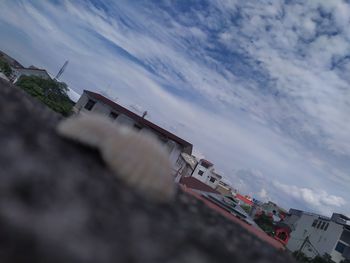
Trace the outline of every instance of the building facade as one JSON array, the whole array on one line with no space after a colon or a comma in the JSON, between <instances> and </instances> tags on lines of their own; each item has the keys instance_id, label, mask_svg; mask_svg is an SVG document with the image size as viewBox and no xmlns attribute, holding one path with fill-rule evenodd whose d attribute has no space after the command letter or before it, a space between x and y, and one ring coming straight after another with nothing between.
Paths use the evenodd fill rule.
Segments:
<instances>
[{"instance_id":1,"label":"building facade","mask_svg":"<svg viewBox=\"0 0 350 263\"><path fill-rule=\"evenodd\" d=\"M84 114L93 113L102 115L108 117L111 121L116 123L116 125L124 125L134 129L142 133L148 133L154 136L165 146L169 153L169 158L173 169L172 173L175 176L180 168L177 162L179 162L181 153L192 154L192 144L182 139L168 131L145 119L145 116L140 116L103 96L97 93L85 90L77 102L73 109L75 113Z\"/></svg>"},{"instance_id":2,"label":"building facade","mask_svg":"<svg viewBox=\"0 0 350 263\"><path fill-rule=\"evenodd\" d=\"M193 177L215 189L216 189L219 183L219 182L222 178L222 176L216 173L213 166L214 166L212 163L204 159L201 159L198 163L195 169L192 174L192 178Z\"/></svg>"},{"instance_id":3,"label":"building facade","mask_svg":"<svg viewBox=\"0 0 350 263\"><path fill-rule=\"evenodd\" d=\"M39 77L43 79L51 79L50 75L48 74L46 70L32 67L33 68L13 68L13 82L16 83L22 75L23 76L34 76Z\"/></svg>"},{"instance_id":4,"label":"building facade","mask_svg":"<svg viewBox=\"0 0 350 263\"><path fill-rule=\"evenodd\" d=\"M333 261L337 263L345 259L350 259L350 226L348 223L349 219L343 215L339 214L333 214L331 218L325 217L317 214L309 213L294 209L290 209L288 216L282 221L292 229L287 247L290 251L301 251L308 257L312 258L318 255L322 256L326 253L330 255Z\"/></svg>"}]
</instances>

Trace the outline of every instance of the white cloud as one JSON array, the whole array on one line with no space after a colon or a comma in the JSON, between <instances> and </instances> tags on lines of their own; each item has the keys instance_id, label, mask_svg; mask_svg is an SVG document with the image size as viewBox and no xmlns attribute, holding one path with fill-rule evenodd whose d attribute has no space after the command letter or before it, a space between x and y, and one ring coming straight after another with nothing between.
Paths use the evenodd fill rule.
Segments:
<instances>
[{"instance_id":1,"label":"white cloud","mask_svg":"<svg viewBox=\"0 0 350 263\"><path fill-rule=\"evenodd\" d=\"M347 8L342 1L311 1L301 4L284 5L282 1L273 1L250 3L246 1L212 1L204 11L176 13L176 7L168 5L172 12L147 2L137 4L127 1L111 3L107 12L86 1L65 1L58 5L47 2L5 1L0 3L0 33L10 26L9 34L1 40L0 47L16 55L26 63L48 68L50 72L55 72L66 59L70 59L70 64L63 77L76 91L91 89L106 93L123 105L134 105L148 111L150 119L171 130L193 143L196 151L210 160L243 191L263 197L284 198L279 192L293 199L283 200L283 204L290 206L300 201L318 209L321 205L350 209L345 201L350 180L339 181L350 176L346 173L350 159L350 130L348 115L350 111L349 80L346 69L350 64L342 61L343 69L331 70L332 64L346 55L349 51L350 29L344 26L348 18ZM318 10L320 6L338 18L331 21L323 21ZM339 31L339 35L320 33L335 28ZM237 177L232 170L246 172ZM279 182L281 187L277 188L272 182ZM297 182L305 187L293 186ZM326 189L318 192L310 189ZM328 193L338 192L337 196Z\"/></svg>"},{"instance_id":2,"label":"white cloud","mask_svg":"<svg viewBox=\"0 0 350 263\"><path fill-rule=\"evenodd\" d=\"M346 202L343 197L328 194L325 190L318 190L307 188L302 187L298 187L294 185L288 185L277 182L274 182L274 186L292 198L300 200L307 203L311 207L320 211L322 211L325 206L338 207L345 206Z\"/></svg>"}]
</instances>

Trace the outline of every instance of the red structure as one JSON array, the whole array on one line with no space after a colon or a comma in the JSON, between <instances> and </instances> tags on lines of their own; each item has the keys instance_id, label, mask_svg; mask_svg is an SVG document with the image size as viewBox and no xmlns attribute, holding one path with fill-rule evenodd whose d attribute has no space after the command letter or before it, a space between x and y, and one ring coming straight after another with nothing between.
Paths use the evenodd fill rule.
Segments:
<instances>
[{"instance_id":1,"label":"red structure","mask_svg":"<svg viewBox=\"0 0 350 263\"><path fill-rule=\"evenodd\" d=\"M236 194L236 196L234 196L245 204L249 206L252 206L253 205L253 201L244 196L240 194Z\"/></svg>"},{"instance_id":2,"label":"red structure","mask_svg":"<svg viewBox=\"0 0 350 263\"><path fill-rule=\"evenodd\" d=\"M280 242L285 245L287 245L288 241L289 241L290 237L291 230L290 227L282 222L280 223L278 223L275 227L275 234L274 238Z\"/></svg>"}]
</instances>

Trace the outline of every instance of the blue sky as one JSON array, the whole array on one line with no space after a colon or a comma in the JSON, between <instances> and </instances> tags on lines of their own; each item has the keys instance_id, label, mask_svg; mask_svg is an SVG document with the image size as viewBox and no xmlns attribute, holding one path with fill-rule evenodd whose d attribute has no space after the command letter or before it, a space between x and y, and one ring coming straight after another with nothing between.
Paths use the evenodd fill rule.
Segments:
<instances>
[{"instance_id":1,"label":"blue sky","mask_svg":"<svg viewBox=\"0 0 350 263\"><path fill-rule=\"evenodd\" d=\"M349 193L350 178L350 4L342 0L281 1L211 0L146 1L76 0L35 1L5 0L0 2L0 48L27 66L33 64L55 74L67 58L70 63L62 79L80 94L85 89L98 91L136 111L148 110L151 120L176 133L194 144L196 153L214 162L217 168L237 189L263 200L273 200L287 208L292 207L328 214L335 210L350 215Z\"/></svg>"}]
</instances>

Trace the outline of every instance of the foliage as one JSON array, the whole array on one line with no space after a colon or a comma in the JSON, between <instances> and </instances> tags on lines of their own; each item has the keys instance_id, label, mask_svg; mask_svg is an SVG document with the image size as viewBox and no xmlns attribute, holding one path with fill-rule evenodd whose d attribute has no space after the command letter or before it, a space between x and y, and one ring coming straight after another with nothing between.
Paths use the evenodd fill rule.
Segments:
<instances>
[{"instance_id":1,"label":"foliage","mask_svg":"<svg viewBox=\"0 0 350 263\"><path fill-rule=\"evenodd\" d=\"M304 253L296 251L295 250L292 254L297 261L297 262L304 263L333 263L335 262L331 260L331 256L330 255L326 253L322 256L317 256L312 259L313 258L308 258Z\"/></svg>"},{"instance_id":2,"label":"foliage","mask_svg":"<svg viewBox=\"0 0 350 263\"><path fill-rule=\"evenodd\" d=\"M335 263L331 260L331 256L328 254L326 253L322 256L317 256L310 262L315 263Z\"/></svg>"},{"instance_id":3,"label":"foliage","mask_svg":"<svg viewBox=\"0 0 350 263\"><path fill-rule=\"evenodd\" d=\"M293 256L297 261L297 262L304 263L311 263L312 261L312 259L307 257L303 252L294 251L292 254Z\"/></svg>"},{"instance_id":4,"label":"foliage","mask_svg":"<svg viewBox=\"0 0 350 263\"><path fill-rule=\"evenodd\" d=\"M61 82L57 82L56 80L46 79L34 76L21 76L16 85L28 92L29 94L38 99L55 111L62 114L62 115L67 116L71 113L74 102L71 101L67 94L68 88L66 84Z\"/></svg>"},{"instance_id":5,"label":"foliage","mask_svg":"<svg viewBox=\"0 0 350 263\"><path fill-rule=\"evenodd\" d=\"M341 261L339 262L341 263L350 263L350 259L346 259Z\"/></svg>"},{"instance_id":6,"label":"foliage","mask_svg":"<svg viewBox=\"0 0 350 263\"><path fill-rule=\"evenodd\" d=\"M5 75L8 77L10 77L12 73L12 70L8 63L6 61L0 60L0 72L1 70L4 74Z\"/></svg>"},{"instance_id":7,"label":"foliage","mask_svg":"<svg viewBox=\"0 0 350 263\"><path fill-rule=\"evenodd\" d=\"M242 203L241 208L248 214L250 214L251 210L251 207L247 205L243 204Z\"/></svg>"},{"instance_id":8,"label":"foliage","mask_svg":"<svg viewBox=\"0 0 350 263\"><path fill-rule=\"evenodd\" d=\"M255 219L255 221L261 229L267 233L268 234L272 236L274 235L274 228L273 219L264 213L259 216L259 217Z\"/></svg>"}]
</instances>

